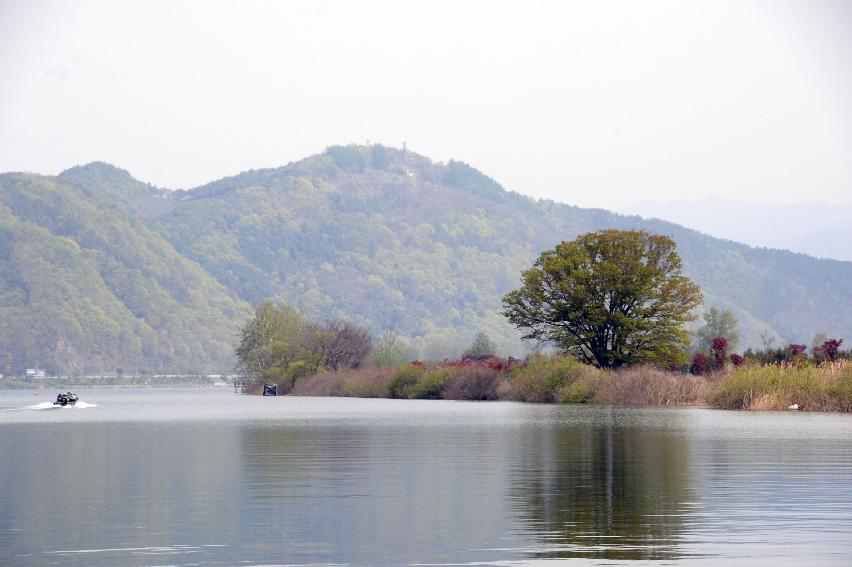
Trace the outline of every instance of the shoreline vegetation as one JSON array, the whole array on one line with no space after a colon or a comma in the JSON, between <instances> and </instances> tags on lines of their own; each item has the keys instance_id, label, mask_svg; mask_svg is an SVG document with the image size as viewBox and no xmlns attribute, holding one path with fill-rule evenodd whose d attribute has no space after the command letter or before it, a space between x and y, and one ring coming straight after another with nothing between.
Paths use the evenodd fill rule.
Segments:
<instances>
[{"instance_id":1,"label":"shoreline vegetation","mask_svg":"<svg viewBox=\"0 0 852 567\"><path fill-rule=\"evenodd\" d=\"M49 377L34 379L6 378L0 381L0 389L11 390L32 390L81 388L136 388L187 387L232 386L230 376L197 374L191 375L159 375L141 374L139 375L114 375L79 377Z\"/></svg>"},{"instance_id":2,"label":"shoreline vegetation","mask_svg":"<svg viewBox=\"0 0 852 567\"><path fill-rule=\"evenodd\" d=\"M278 393L299 395L461 400L501 400L540 403L580 403L618 405L687 405L726 408L852 412L852 352L840 350L844 340L817 333L810 346L794 343L773 350L774 335L762 335L763 351L748 349L741 355L733 352L741 338L732 312L711 306L703 315L706 324L692 336L685 324L698 318L697 309L704 303L700 287L683 275L681 261L672 238L643 231L605 230L583 234L542 252L531 268L521 272L521 287L503 296L504 318L521 332L522 339L553 347L556 354L548 356L537 350L523 360L496 357L497 347L481 329L461 358L437 363L411 362L411 352L390 328L374 342L368 329L341 320L312 321L292 306L264 301L240 330L237 372L253 385L249 391L266 391L264 384L276 384Z\"/></svg>"},{"instance_id":3,"label":"shoreline vegetation","mask_svg":"<svg viewBox=\"0 0 852 567\"><path fill-rule=\"evenodd\" d=\"M571 403L634 406L696 406L723 409L766 410L786 410L852 412L852 361L842 360L820 363L779 363L764 365L753 363L727 367L704 375L693 375L646 366L637 366L612 370L601 369L562 355L548 356L537 354L524 362L494 357L472 357L434 364L414 363L394 368L365 367L320 373L279 385L279 392L300 396L328 396L405 399L434 399L480 401L511 401L541 403ZM263 383L256 383L246 391L259 394Z\"/></svg>"}]
</instances>

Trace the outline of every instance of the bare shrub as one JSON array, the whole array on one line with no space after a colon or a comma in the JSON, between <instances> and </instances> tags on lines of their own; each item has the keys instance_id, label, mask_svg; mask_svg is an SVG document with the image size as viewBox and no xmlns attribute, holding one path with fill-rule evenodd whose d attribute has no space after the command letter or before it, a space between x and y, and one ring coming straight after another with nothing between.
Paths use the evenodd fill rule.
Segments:
<instances>
[{"instance_id":1,"label":"bare shrub","mask_svg":"<svg viewBox=\"0 0 852 567\"><path fill-rule=\"evenodd\" d=\"M501 380L499 372L490 368L475 366L463 366L457 368L444 387L443 394L443 399L462 400L498 400L498 388Z\"/></svg>"},{"instance_id":2,"label":"bare shrub","mask_svg":"<svg viewBox=\"0 0 852 567\"><path fill-rule=\"evenodd\" d=\"M596 400L601 403L617 405L680 405L705 403L713 385L707 378L664 371L648 366L638 366L609 373L600 383L596 393Z\"/></svg>"},{"instance_id":3,"label":"bare shrub","mask_svg":"<svg viewBox=\"0 0 852 567\"><path fill-rule=\"evenodd\" d=\"M336 372L325 372L308 377L296 382L291 394L306 396L335 396L358 397L387 397L392 369L365 367L366 368L341 370Z\"/></svg>"},{"instance_id":4,"label":"bare shrub","mask_svg":"<svg viewBox=\"0 0 852 567\"><path fill-rule=\"evenodd\" d=\"M785 409L786 406L783 406L783 402L780 402L776 395L773 393L761 393L750 403L749 409L761 411L762 410L776 410Z\"/></svg>"},{"instance_id":5,"label":"bare shrub","mask_svg":"<svg viewBox=\"0 0 852 567\"><path fill-rule=\"evenodd\" d=\"M321 365L332 371L340 370L346 368L357 368L372 353L372 340L368 330L339 320L332 320L324 325L310 324L304 326L301 338L303 347L317 359L317 370Z\"/></svg>"}]
</instances>

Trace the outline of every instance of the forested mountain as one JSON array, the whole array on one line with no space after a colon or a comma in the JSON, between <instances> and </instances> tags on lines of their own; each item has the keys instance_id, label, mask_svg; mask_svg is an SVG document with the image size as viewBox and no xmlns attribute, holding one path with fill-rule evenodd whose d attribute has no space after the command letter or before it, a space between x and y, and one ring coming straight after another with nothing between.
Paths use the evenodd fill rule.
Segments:
<instances>
[{"instance_id":1,"label":"forested mountain","mask_svg":"<svg viewBox=\"0 0 852 567\"><path fill-rule=\"evenodd\" d=\"M60 179L25 174L0 175L0 362L3 373L18 372L27 367L42 367L54 372L81 374L122 369L129 373L140 369L175 372L200 371L230 367L235 322L245 315L250 307L193 262L181 255L165 240L119 206L111 194L85 190Z\"/></svg>"},{"instance_id":2,"label":"forested mountain","mask_svg":"<svg viewBox=\"0 0 852 567\"><path fill-rule=\"evenodd\" d=\"M462 162L436 163L410 152L380 146L333 146L325 152L277 169L253 170L188 191L167 191L139 182L123 171L103 163L74 168L55 177L15 174L0 175L0 351L13 352L15 367L44 360L66 369L56 354L58 341L96 350L101 366L138 364L147 368L211 368L227 364L235 323L242 319L248 306L269 298L294 304L313 318L342 318L370 328L375 334L390 326L409 339L417 357L434 358L459 353L478 329L486 331L508 355L522 348L500 313L500 297L519 283L519 275L540 251L584 232L605 228L640 228L674 237L688 273L704 289L705 303L733 310L743 325L744 343L757 344L760 331L770 331L783 340L808 341L816 331L852 338L852 263L822 260L788 252L753 248L713 238L673 224L535 200L504 190L498 183Z\"/></svg>"}]
</instances>

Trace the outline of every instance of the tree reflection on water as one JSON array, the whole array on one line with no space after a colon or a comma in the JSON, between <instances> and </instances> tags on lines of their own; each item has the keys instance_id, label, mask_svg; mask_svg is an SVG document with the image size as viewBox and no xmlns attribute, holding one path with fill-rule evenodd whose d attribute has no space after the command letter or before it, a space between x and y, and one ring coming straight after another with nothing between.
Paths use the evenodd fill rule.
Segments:
<instances>
[{"instance_id":1,"label":"tree reflection on water","mask_svg":"<svg viewBox=\"0 0 852 567\"><path fill-rule=\"evenodd\" d=\"M530 555L541 558L583 557L613 559L670 559L683 556L676 547L685 529L685 516L689 513L688 464L688 439L664 428L651 434L648 429L617 424L614 420L594 426L561 424L557 427L531 429L524 435L520 457L510 473L512 482L510 506L523 525L540 544L527 550Z\"/></svg>"}]
</instances>

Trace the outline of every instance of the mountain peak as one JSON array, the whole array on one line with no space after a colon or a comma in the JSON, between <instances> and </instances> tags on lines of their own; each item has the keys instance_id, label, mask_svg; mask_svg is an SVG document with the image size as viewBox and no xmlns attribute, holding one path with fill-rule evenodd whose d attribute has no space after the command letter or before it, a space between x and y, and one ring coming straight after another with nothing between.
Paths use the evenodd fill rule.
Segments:
<instances>
[{"instance_id":1,"label":"mountain peak","mask_svg":"<svg viewBox=\"0 0 852 567\"><path fill-rule=\"evenodd\" d=\"M142 195L164 198L168 197L171 192L167 190L157 188L136 179L126 170L105 162L96 161L83 165L75 166L60 173L57 177L60 181L66 182L96 193L106 194L118 199L126 205L132 205L134 199Z\"/></svg>"},{"instance_id":2,"label":"mountain peak","mask_svg":"<svg viewBox=\"0 0 852 567\"><path fill-rule=\"evenodd\" d=\"M73 179L80 175L95 176L102 178L118 178L128 180L136 181L128 171L102 161L95 161L83 165L79 165L66 169L57 176L62 179Z\"/></svg>"}]
</instances>

